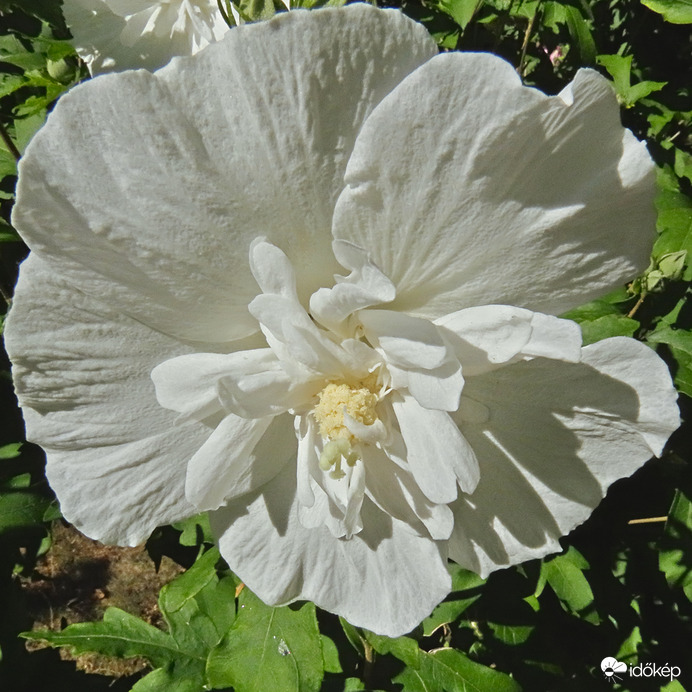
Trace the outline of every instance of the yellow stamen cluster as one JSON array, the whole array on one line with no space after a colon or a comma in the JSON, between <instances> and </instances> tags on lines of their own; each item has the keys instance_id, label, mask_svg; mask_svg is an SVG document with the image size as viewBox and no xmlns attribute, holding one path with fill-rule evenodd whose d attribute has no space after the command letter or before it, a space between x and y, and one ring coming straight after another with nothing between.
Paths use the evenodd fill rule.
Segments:
<instances>
[{"instance_id":1,"label":"yellow stamen cluster","mask_svg":"<svg viewBox=\"0 0 692 692\"><path fill-rule=\"evenodd\" d=\"M325 442L319 463L322 470L327 471L333 467L330 475L334 478L340 478L345 475L341 468L342 457L349 466L354 466L359 457L351 446L357 439L345 425L344 412L356 421L365 425L372 425L377 419L376 406L378 398L371 388L376 386L376 378L369 377L367 382L360 381L354 386L344 383L328 383L318 395L319 401L312 411L312 415L318 424L321 437Z\"/></svg>"},{"instance_id":2,"label":"yellow stamen cluster","mask_svg":"<svg viewBox=\"0 0 692 692\"><path fill-rule=\"evenodd\" d=\"M378 397L366 386L353 387L345 383L338 384L330 383L318 394L319 402L313 410L313 415L319 426L319 432L323 439L328 440L345 439L352 443L356 439L344 424L344 410L355 420L366 425L372 425L377 418L375 407Z\"/></svg>"}]
</instances>

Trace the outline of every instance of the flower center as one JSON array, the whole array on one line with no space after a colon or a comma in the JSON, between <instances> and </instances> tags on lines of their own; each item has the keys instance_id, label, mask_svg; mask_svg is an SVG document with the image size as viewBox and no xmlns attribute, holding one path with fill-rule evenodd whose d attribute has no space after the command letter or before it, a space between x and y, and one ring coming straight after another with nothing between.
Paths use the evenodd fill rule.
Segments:
<instances>
[{"instance_id":1,"label":"flower center","mask_svg":"<svg viewBox=\"0 0 692 692\"><path fill-rule=\"evenodd\" d=\"M372 425L378 420L375 408L379 397L370 388L375 386L375 382L362 381L353 386L344 382L327 384L318 395L319 401L311 412L318 425L320 434L325 442L320 459L320 466L325 472L334 466L330 475L336 479L345 475L341 468L342 457L349 466L354 466L359 457L351 445L358 440L346 425L345 415L363 425Z\"/></svg>"},{"instance_id":2,"label":"flower center","mask_svg":"<svg viewBox=\"0 0 692 692\"><path fill-rule=\"evenodd\" d=\"M377 419L375 408L378 398L364 382L359 382L357 387L344 383L339 384L330 383L318 394L319 400L312 413L319 426L319 432L323 439L330 440L345 439L352 443L356 439L345 424L344 412L353 419L366 425L372 425Z\"/></svg>"}]
</instances>

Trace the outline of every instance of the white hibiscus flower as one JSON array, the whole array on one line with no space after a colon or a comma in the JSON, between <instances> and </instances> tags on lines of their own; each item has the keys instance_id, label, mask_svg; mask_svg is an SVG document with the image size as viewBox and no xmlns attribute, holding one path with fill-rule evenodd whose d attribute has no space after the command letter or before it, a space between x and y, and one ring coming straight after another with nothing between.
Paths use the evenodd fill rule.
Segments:
<instances>
[{"instance_id":1,"label":"white hibiscus flower","mask_svg":"<svg viewBox=\"0 0 692 692\"><path fill-rule=\"evenodd\" d=\"M194 54L211 43L219 40L229 29L216 0L63 0L63 10L66 22L73 36L73 44L92 75L131 68L155 69L167 64L173 56Z\"/></svg>"},{"instance_id":2,"label":"white hibiscus flower","mask_svg":"<svg viewBox=\"0 0 692 692\"><path fill-rule=\"evenodd\" d=\"M143 71L106 76L76 88L62 99L22 159L14 222L33 252L22 268L6 335L29 437L47 450L47 473L67 518L88 535L109 542L138 544L157 526L206 510L230 567L268 604L307 599L377 633L400 635L416 625L450 591L447 557L482 573L560 549L558 539L588 517L614 480L632 473L661 448L679 423L674 389L664 363L647 346L618 337L582 349L578 325L553 316L613 288L646 265L653 232L653 166L645 148L621 124L608 82L587 69L555 98L522 86L511 65L489 54L438 53L426 31L397 12L356 5L343 9L291 13L264 24L241 27L193 58L177 60L154 74Z\"/></svg>"}]
</instances>

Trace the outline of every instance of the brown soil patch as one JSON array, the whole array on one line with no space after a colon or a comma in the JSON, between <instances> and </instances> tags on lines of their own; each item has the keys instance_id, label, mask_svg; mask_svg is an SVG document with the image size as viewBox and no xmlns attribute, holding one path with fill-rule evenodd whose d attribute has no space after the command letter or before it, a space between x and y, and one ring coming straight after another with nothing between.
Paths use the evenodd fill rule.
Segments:
<instances>
[{"instance_id":1,"label":"brown soil patch","mask_svg":"<svg viewBox=\"0 0 692 692\"><path fill-rule=\"evenodd\" d=\"M120 608L156 626L163 626L162 617L157 604L158 591L184 570L164 555L158 571L143 546L124 548L105 545L87 538L65 522L55 521L52 528L53 543L47 554L38 562L35 572L29 577L21 578L22 587L29 602L30 613L34 619L34 630L43 629L60 630L72 623L100 620L108 607L113 606ZM131 675L145 668L147 664L143 659L120 660L95 654L72 656L67 649L61 648L60 653L62 658L75 661L78 667L86 672L118 677ZM27 641L27 649L32 650L45 647L41 642Z\"/></svg>"}]
</instances>

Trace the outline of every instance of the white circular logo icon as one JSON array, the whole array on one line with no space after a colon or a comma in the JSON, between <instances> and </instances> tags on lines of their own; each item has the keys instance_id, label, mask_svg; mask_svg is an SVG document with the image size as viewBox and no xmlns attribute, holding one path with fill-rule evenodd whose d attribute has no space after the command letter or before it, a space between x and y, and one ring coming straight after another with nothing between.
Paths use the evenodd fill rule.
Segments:
<instances>
[{"instance_id":1,"label":"white circular logo icon","mask_svg":"<svg viewBox=\"0 0 692 692\"><path fill-rule=\"evenodd\" d=\"M619 679L619 673L625 673L627 670L627 665L612 657L605 657L601 663L601 669L607 679L612 681Z\"/></svg>"}]
</instances>

